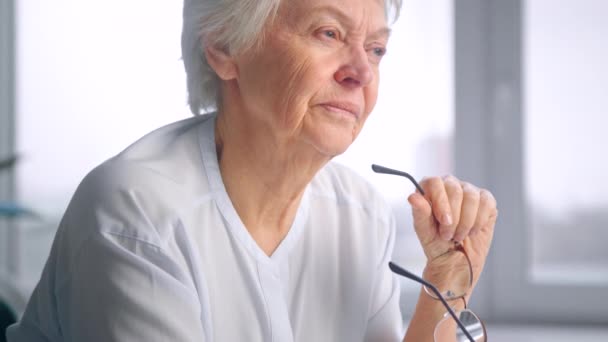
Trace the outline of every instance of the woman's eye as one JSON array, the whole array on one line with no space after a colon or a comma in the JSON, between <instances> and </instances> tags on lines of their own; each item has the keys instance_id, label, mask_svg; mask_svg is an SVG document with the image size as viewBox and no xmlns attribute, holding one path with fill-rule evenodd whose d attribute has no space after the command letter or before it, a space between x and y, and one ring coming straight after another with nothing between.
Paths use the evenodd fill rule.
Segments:
<instances>
[{"instance_id":1,"label":"woman's eye","mask_svg":"<svg viewBox=\"0 0 608 342\"><path fill-rule=\"evenodd\" d=\"M372 49L373 54L377 56L377 57L381 57L385 55L386 54L386 50L385 48L377 47Z\"/></svg>"},{"instance_id":2,"label":"woman's eye","mask_svg":"<svg viewBox=\"0 0 608 342\"><path fill-rule=\"evenodd\" d=\"M337 39L338 37L338 33L334 30L325 30L321 33L327 38L333 39Z\"/></svg>"}]
</instances>

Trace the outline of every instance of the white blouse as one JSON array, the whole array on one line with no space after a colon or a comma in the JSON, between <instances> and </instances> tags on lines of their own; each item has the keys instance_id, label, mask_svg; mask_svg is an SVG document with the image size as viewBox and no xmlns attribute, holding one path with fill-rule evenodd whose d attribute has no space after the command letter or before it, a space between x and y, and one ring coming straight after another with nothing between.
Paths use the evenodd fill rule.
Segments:
<instances>
[{"instance_id":1,"label":"white blouse","mask_svg":"<svg viewBox=\"0 0 608 342\"><path fill-rule=\"evenodd\" d=\"M400 341L404 336L399 306L399 284L388 268L395 237L395 225L390 209L370 185L344 167L331 162L317 174L306 190L292 227L272 256L267 256L254 241L237 214L225 189L218 166L214 135L215 115L205 115L184 120L161 128L147 135L118 155L93 170L80 184L62 220L42 275L20 322L7 330L8 341L277 341Z\"/></svg>"}]
</instances>

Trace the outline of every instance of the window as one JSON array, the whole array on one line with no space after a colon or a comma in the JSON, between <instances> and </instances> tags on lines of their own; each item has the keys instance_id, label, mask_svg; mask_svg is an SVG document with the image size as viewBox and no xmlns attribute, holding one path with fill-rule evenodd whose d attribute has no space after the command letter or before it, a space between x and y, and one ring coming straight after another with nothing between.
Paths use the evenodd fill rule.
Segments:
<instances>
[{"instance_id":1,"label":"window","mask_svg":"<svg viewBox=\"0 0 608 342\"><path fill-rule=\"evenodd\" d=\"M608 98L605 91L608 87L608 45L603 42L608 34L608 24L605 20L608 4L604 1L585 0L563 6L555 6L553 1L527 1L525 9L525 52L526 73L524 77L525 104L524 111L524 153L525 201L529 215L531 247L531 277L534 282L608 286L608 250L604 244L608 239L608 183L602 180L608 172L608 159L599 157L601 146L608 146L608 136L604 133L608 123Z\"/></svg>"},{"instance_id":2,"label":"window","mask_svg":"<svg viewBox=\"0 0 608 342\"><path fill-rule=\"evenodd\" d=\"M603 177L608 168L605 158L600 157L608 104L602 91L608 84L608 69L605 64L608 53L603 37L608 33L608 26L603 19L608 8L604 1L553 2L548 0L512 1L491 0L482 2L455 2L456 34L456 129L455 150L456 170L493 191L499 202L499 217L492 251L476 301L481 315L490 319L526 323L535 322L608 323L608 309L600 299L608 289L607 272L608 255L600 243L605 240L605 209L608 205Z\"/></svg>"}]
</instances>

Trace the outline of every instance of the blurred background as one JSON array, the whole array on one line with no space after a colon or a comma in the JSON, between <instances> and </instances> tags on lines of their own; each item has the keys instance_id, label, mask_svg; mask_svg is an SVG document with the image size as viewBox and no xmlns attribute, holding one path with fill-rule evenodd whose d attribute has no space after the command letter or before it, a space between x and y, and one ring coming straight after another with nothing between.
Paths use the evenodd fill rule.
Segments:
<instances>
[{"instance_id":1,"label":"blurred background","mask_svg":"<svg viewBox=\"0 0 608 342\"><path fill-rule=\"evenodd\" d=\"M499 202L499 218L492 253L470 307L489 324L491 341L608 341L608 199L608 157L604 149L608 144L608 1L601 0L405 0L401 16L394 26L388 52L382 66L379 102L360 137L338 161L354 169L379 188L393 206L400 226L394 259L419 274L425 261L413 231L406 197L414 188L404 180L371 173L370 164L375 163L408 171L415 176L452 174L492 190ZM148 131L191 115L186 104L185 76L180 58L181 1L55 0L0 0L0 317L0 328L20 315L44 265L57 225L79 181L95 166L113 156ZM403 280L402 306L406 321L417 297L418 286Z\"/></svg>"}]
</instances>

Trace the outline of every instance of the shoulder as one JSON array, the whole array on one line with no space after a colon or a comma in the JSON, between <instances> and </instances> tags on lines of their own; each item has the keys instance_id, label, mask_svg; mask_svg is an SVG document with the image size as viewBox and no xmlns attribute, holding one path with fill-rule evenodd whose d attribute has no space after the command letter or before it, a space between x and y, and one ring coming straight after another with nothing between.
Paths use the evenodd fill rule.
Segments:
<instances>
[{"instance_id":1,"label":"shoulder","mask_svg":"<svg viewBox=\"0 0 608 342\"><path fill-rule=\"evenodd\" d=\"M126 236L133 236L155 244L161 244L165 237L180 208L208 194L209 188L205 178L198 141L198 127L209 119L202 117L195 117L165 126L148 134L114 157L106 161L91 171L80 183L65 213L61 228L70 230L71 236L81 236L81 240L95 233L116 233Z\"/></svg>"},{"instance_id":2,"label":"shoulder","mask_svg":"<svg viewBox=\"0 0 608 342\"><path fill-rule=\"evenodd\" d=\"M125 255L138 255L145 252L147 256L133 257L139 260L170 253L173 260L181 260L182 244L175 234L179 234L184 211L211 198L209 187L204 171L199 143L200 127L210 123L208 117L195 117L165 126L148 134L114 157L104 162L84 177L72 198L58 228L52 249L55 271L62 280L57 283L64 283L83 254L92 246L104 246L109 253L119 251ZM157 250L153 255L144 251Z\"/></svg>"}]
</instances>

